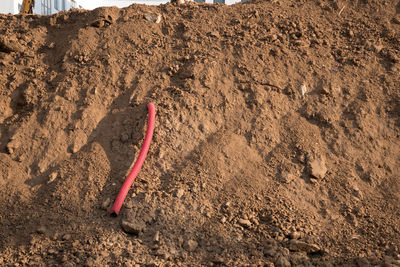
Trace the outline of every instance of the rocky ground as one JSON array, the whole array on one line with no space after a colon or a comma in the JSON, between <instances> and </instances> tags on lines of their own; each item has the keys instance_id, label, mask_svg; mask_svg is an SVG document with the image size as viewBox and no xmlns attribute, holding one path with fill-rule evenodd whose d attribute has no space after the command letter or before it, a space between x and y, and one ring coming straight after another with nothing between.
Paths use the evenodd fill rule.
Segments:
<instances>
[{"instance_id":1,"label":"rocky ground","mask_svg":"<svg viewBox=\"0 0 400 267\"><path fill-rule=\"evenodd\" d=\"M50 16L0 15L0 206L0 266L360 266L400 266L400 51L400 2L388 0L348 1L335 0L299 1L269 1L251 1L230 6L190 3L155 6L133 5L127 8L100 8L93 11L74 10ZM154 138L146 161L117 218L110 217L108 211L141 146L145 131L148 101L155 103L157 112Z\"/></svg>"}]
</instances>

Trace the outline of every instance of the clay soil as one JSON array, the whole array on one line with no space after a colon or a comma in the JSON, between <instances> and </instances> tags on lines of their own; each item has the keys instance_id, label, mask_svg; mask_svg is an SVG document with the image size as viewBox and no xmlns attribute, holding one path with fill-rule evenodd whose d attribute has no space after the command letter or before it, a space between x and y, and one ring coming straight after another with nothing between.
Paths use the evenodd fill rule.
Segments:
<instances>
[{"instance_id":1,"label":"clay soil","mask_svg":"<svg viewBox=\"0 0 400 267\"><path fill-rule=\"evenodd\" d=\"M231 6L190 3L155 6L135 5L122 9L112 7L93 10L74 10L49 16L0 15L0 266L325 266L400 266L400 2L391 0L330 1L326 0L304 1L275 0L241 3ZM147 102L154 102L157 112L154 138L146 161L128 196L118 217L110 217L108 211L140 149L146 128Z\"/></svg>"}]
</instances>

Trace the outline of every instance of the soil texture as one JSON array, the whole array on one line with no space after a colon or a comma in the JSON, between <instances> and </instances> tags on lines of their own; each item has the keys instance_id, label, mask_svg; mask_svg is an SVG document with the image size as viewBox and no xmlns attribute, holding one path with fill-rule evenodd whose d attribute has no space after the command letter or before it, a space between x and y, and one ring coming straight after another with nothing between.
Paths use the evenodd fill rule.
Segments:
<instances>
[{"instance_id":1,"label":"soil texture","mask_svg":"<svg viewBox=\"0 0 400 267\"><path fill-rule=\"evenodd\" d=\"M392 0L322 0L308 1L272 0L241 3L230 6L217 4L173 3L157 6L133 5L122 10L114 7L64 12L49 16L0 15L0 207L0 266L371 266L400 266L400 2ZM110 217L108 212L140 149L145 134L148 102L156 104L156 123L154 136L147 159L117 218Z\"/></svg>"}]
</instances>

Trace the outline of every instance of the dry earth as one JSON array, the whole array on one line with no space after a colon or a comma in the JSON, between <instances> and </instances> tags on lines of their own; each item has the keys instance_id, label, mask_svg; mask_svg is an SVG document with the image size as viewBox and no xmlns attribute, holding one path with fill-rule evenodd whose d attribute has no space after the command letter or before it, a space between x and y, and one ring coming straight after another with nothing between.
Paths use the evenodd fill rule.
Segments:
<instances>
[{"instance_id":1,"label":"dry earth","mask_svg":"<svg viewBox=\"0 0 400 267\"><path fill-rule=\"evenodd\" d=\"M127 8L100 8L93 11L75 10L50 16L0 16L0 205L0 266L7 266L220 266L357 266L379 265L400 267L400 2L389 0L330 1L326 0L304 1L275 0L250 2L231 6L190 3L155 6L133 5ZM157 110L155 135L146 161L126 200L118 218L111 218L107 212L140 148L145 131L148 102L154 102Z\"/></svg>"}]
</instances>

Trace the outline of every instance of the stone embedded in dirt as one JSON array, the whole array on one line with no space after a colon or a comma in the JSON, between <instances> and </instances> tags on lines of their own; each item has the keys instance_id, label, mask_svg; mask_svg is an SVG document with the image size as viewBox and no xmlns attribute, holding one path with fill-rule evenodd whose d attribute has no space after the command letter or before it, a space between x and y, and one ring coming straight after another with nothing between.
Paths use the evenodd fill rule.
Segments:
<instances>
[{"instance_id":1,"label":"stone embedded in dirt","mask_svg":"<svg viewBox=\"0 0 400 267\"><path fill-rule=\"evenodd\" d=\"M393 22L397 24L400 24L400 14L396 14L393 18Z\"/></svg>"},{"instance_id":2,"label":"stone embedded in dirt","mask_svg":"<svg viewBox=\"0 0 400 267\"><path fill-rule=\"evenodd\" d=\"M161 232L157 231L154 236L153 238L153 242L155 243L159 243L160 239L160 233Z\"/></svg>"},{"instance_id":3,"label":"stone embedded in dirt","mask_svg":"<svg viewBox=\"0 0 400 267\"><path fill-rule=\"evenodd\" d=\"M282 182L287 183L289 183L295 180L295 176L289 172L285 171L284 170L281 174L281 178L280 176Z\"/></svg>"},{"instance_id":4,"label":"stone embedded in dirt","mask_svg":"<svg viewBox=\"0 0 400 267\"><path fill-rule=\"evenodd\" d=\"M62 238L62 240L66 241L71 239L71 234L64 234Z\"/></svg>"},{"instance_id":5,"label":"stone embedded in dirt","mask_svg":"<svg viewBox=\"0 0 400 267\"><path fill-rule=\"evenodd\" d=\"M223 216L220 221L220 222L224 224L227 220L225 216Z\"/></svg>"},{"instance_id":6,"label":"stone embedded in dirt","mask_svg":"<svg viewBox=\"0 0 400 267\"><path fill-rule=\"evenodd\" d=\"M125 200L124 207L128 209L132 209L134 205L133 201L128 201L130 200L126 201Z\"/></svg>"},{"instance_id":7,"label":"stone embedded in dirt","mask_svg":"<svg viewBox=\"0 0 400 267\"><path fill-rule=\"evenodd\" d=\"M289 260L287 256L282 255L278 255L275 260L274 263L276 267L290 267L291 265Z\"/></svg>"},{"instance_id":8,"label":"stone embedded in dirt","mask_svg":"<svg viewBox=\"0 0 400 267\"><path fill-rule=\"evenodd\" d=\"M251 223L255 225L256 226L260 225L259 224L259 220L255 217L254 217L252 218L251 219Z\"/></svg>"},{"instance_id":9,"label":"stone embedded in dirt","mask_svg":"<svg viewBox=\"0 0 400 267\"><path fill-rule=\"evenodd\" d=\"M296 231L292 232L289 234L290 239L300 239L301 237L301 233Z\"/></svg>"},{"instance_id":10,"label":"stone embedded in dirt","mask_svg":"<svg viewBox=\"0 0 400 267\"><path fill-rule=\"evenodd\" d=\"M45 234L47 232L47 228L43 225L42 225L38 227L36 231L37 233L41 234Z\"/></svg>"},{"instance_id":11,"label":"stone embedded in dirt","mask_svg":"<svg viewBox=\"0 0 400 267\"><path fill-rule=\"evenodd\" d=\"M251 224L250 220L246 219L239 219L238 221L239 225L240 225L247 228L251 227L252 224Z\"/></svg>"},{"instance_id":12,"label":"stone embedded in dirt","mask_svg":"<svg viewBox=\"0 0 400 267\"><path fill-rule=\"evenodd\" d=\"M111 202L111 200L109 197L103 201L101 205L101 208L104 210L108 210L109 206Z\"/></svg>"},{"instance_id":13,"label":"stone embedded in dirt","mask_svg":"<svg viewBox=\"0 0 400 267\"><path fill-rule=\"evenodd\" d=\"M161 14L156 14L151 12L147 12L149 13L144 14L144 18L149 21L152 22L157 23L157 24L161 22L162 17Z\"/></svg>"},{"instance_id":14,"label":"stone embedded in dirt","mask_svg":"<svg viewBox=\"0 0 400 267\"><path fill-rule=\"evenodd\" d=\"M320 158L316 158L311 160L309 164L310 164L311 175L316 178L320 179L324 178L327 172L327 168L325 164L325 159L321 157Z\"/></svg>"},{"instance_id":15,"label":"stone embedded in dirt","mask_svg":"<svg viewBox=\"0 0 400 267\"><path fill-rule=\"evenodd\" d=\"M292 251L298 251L296 252L303 251L309 253L314 253L320 251L320 249L317 245L313 244L309 244L305 242L293 239L291 239L289 245L289 249Z\"/></svg>"},{"instance_id":16,"label":"stone embedded in dirt","mask_svg":"<svg viewBox=\"0 0 400 267\"><path fill-rule=\"evenodd\" d=\"M145 223L138 220L127 220L123 219L121 223L121 225L123 229L126 233L137 235L145 229L146 225Z\"/></svg>"},{"instance_id":17,"label":"stone embedded in dirt","mask_svg":"<svg viewBox=\"0 0 400 267\"><path fill-rule=\"evenodd\" d=\"M187 240L184 244L184 247L187 251L192 252L198 247L198 242L195 241L190 239L191 240Z\"/></svg>"},{"instance_id":18,"label":"stone embedded in dirt","mask_svg":"<svg viewBox=\"0 0 400 267\"><path fill-rule=\"evenodd\" d=\"M307 92L307 88L305 84L303 84L299 86L298 90L301 96L305 96Z\"/></svg>"},{"instance_id":19,"label":"stone embedded in dirt","mask_svg":"<svg viewBox=\"0 0 400 267\"><path fill-rule=\"evenodd\" d=\"M47 184L49 184L56 180L57 176L58 178L58 173L56 172L54 172L50 174L49 177L49 181L48 179Z\"/></svg>"},{"instance_id":20,"label":"stone embedded in dirt","mask_svg":"<svg viewBox=\"0 0 400 267\"><path fill-rule=\"evenodd\" d=\"M53 255L58 254L58 251L56 249L52 248L51 248L47 251L49 255L50 254L55 254Z\"/></svg>"},{"instance_id":21,"label":"stone embedded in dirt","mask_svg":"<svg viewBox=\"0 0 400 267\"><path fill-rule=\"evenodd\" d=\"M265 247L264 250L264 255L270 257L274 257L276 255L277 251L276 247L268 246L270 247Z\"/></svg>"},{"instance_id":22,"label":"stone embedded in dirt","mask_svg":"<svg viewBox=\"0 0 400 267\"><path fill-rule=\"evenodd\" d=\"M178 198L181 198L184 194L185 190L182 188L178 188L180 189L175 190L173 195Z\"/></svg>"}]
</instances>

